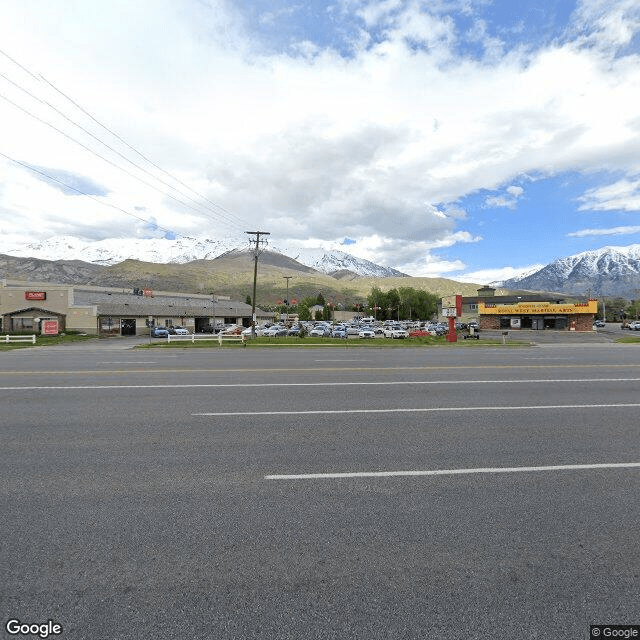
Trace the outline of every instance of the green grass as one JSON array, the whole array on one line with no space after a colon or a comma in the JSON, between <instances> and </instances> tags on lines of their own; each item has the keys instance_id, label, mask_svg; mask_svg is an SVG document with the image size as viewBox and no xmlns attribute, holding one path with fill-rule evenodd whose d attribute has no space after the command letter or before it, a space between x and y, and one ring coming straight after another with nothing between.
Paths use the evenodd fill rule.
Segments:
<instances>
[{"instance_id":1,"label":"green grass","mask_svg":"<svg viewBox=\"0 0 640 640\"><path fill-rule=\"evenodd\" d=\"M310 347L379 348L436 347L461 348L470 348L486 346L513 347L531 346L526 342L508 341L504 345L501 339L459 340L454 344L447 342L445 336L434 336L414 337L407 339L349 339L349 340L308 336L303 338L291 336L281 337L258 337L248 340L246 345L250 348L269 347ZM135 348L221 348L219 343L215 339L203 341L197 341L154 342L147 344L142 344ZM227 342L222 344L222 348L245 348L241 342Z\"/></svg>"},{"instance_id":2,"label":"green grass","mask_svg":"<svg viewBox=\"0 0 640 640\"><path fill-rule=\"evenodd\" d=\"M626 337L618 338L615 343L640 343L640 336L624 336Z\"/></svg>"},{"instance_id":3,"label":"green grass","mask_svg":"<svg viewBox=\"0 0 640 640\"><path fill-rule=\"evenodd\" d=\"M2 341L6 334L0 335L0 351L10 350L38 346L48 346L67 343L91 340L97 337L83 334L67 333L68 334L53 336L47 336L37 335L35 345L30 342L13 342L7 343Z\"/></svg>"}]
</instances>

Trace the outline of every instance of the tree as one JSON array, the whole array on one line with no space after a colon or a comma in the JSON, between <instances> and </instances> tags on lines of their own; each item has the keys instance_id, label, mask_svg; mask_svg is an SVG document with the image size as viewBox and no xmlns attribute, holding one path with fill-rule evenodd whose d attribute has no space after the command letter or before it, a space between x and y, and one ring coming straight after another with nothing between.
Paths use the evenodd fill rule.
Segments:
<instances>
[{"instance_id":1,"label":"tree","mask_svg":"<svg viewBox=\"0 0 640 640\"><path fill-rule=\"evenodd\" d=\"M298 305L298 316L301 321L311 321L312 315L309 306L302 303Z\"/></svg>"},{"instance_id":2,"label":"tree","mask_svg":"<svg viewBox=\"0 0 640 640\"><path fill-rule=\"evenodd\" d=\"M251 306L252 302L251 300L251 296L249 295L247 295L245 301L247 305Z\"/></svg>"},{"instance_id":3,"label":"tree","mask_svg":"<svg viewBox=\"0 0 640 640\"><path fill-rule=\"evenodd\" d=\"M376 307L380 308L377 314L378 319L397 319L406 320L410 318L414 319L427 320L431 319L437 313L438 295L409 287L403 287L399 289L392 289L384 294L378 287L373 287L367 299L370 308Z\"/></svg>"}]
</instances>

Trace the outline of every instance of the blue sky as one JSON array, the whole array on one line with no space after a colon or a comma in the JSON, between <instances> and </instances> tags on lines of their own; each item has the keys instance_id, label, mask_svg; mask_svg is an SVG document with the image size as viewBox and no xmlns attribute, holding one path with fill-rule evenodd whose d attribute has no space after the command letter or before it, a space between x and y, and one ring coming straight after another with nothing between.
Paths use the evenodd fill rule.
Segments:
<instances>
[{"instance_id":1,"label":"blue sky","mask_svg":"<svg viewBox=\"0 0 640 640\"><path fill-rule=\"evenodd\" d=\"M230 236L255 227L270 231L274 245L340 249L408 273L481 282L495 280L587 249L640 243L640 9L637 0L544 0L534 3L517 0L243 0L150 0L53 4L44 0L15 0L0 5L0 113L6 134L0 144L0 253L54 236L71 235L92 239L153 235ZM30 170L30 166L83 192L86 197Z\"/></svg>"}]
</instances>

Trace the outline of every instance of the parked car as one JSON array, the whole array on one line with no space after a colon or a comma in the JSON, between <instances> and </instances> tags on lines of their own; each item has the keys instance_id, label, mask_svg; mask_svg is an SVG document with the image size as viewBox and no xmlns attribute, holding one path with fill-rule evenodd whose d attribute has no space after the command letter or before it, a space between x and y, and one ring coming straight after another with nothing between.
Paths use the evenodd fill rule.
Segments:
<instances>
[{"instance_id":1,"label":"parked car","mask_svg":"<svg viewBox=\"0 0 640 640\"><path fill-rule=\"evenodd\" d=\"M176 335L190 335L190 333L187 328L181 327L174 327L175 336Z\"/></svg>"},{"instance_id":2,"label":"parked car","mask_svg":"<svg viewBox=\"0 0 640 640\"><path fill-rule=\"evenodd\" d=\"M365 327L360 330L358 334L359 339L360 338L375 338L375 333L372 329L368 328Z\"/></svg>"},{"instance_id":3,"label":"parked car","mask_svg":"<svg viewBox=\"0 0 640 640\"><path fill-rule=\"evenodd\" d=\"M152 338L153 337L166 337L170 334L169 333L167 329L162 327L154 327L151 331Z\"/></svg>"},{"instance_id":4,"label":"parked car","mask_svg":"<svg viewBox=\"0 0 640 640\"><path fill-rule=\"evenodd\" d=\"M391 326L384 329L384 337L393 339L397 338L399 339L404 338L408 338L409 334L407 330L397 325Z\"/></svg>"},{"instance_id":5,"label":"parked car","mask_svg":"<svg viewBox=\"0 0 640 640\"><path fill-rule=\"evenodd\" d=\"M628 324L628 329L633 330L640 331L640 320L636 320L638 321L633 321Z\"/></svg>"},{"instance_id":6,"label":"parked car","mask_svg":"<svg viewBox=\"0 0 640 640\"><path fill-rule=\"evenodd\" d=\"M264 331L263 335L269 337L275 337L287 335L288 330L284 326L278 325L273 325Z\"/></svg>"},{"instance_id":7,"label":"parked car","mask_svg":"<svg viewBox=\"0 0 640 640\"><path fill-rule=\"evenodd\" d=\"M214 325L208 324L207 325L203 325L200 329L201 334L202 333L209 333L214 334L219 332L220 331L220 327L214 327Z\"/></svg>"},{"instance_id":8,"label":"parked car","mask_svg":"<svg viewBox=\"0 0 640 640\"><path fill-rule=\"evenodd\" d=\"M594 321L594 325L595 327L599 327L601 328L606 326L604 321L600 320L596 320Z\"/></svg>"},{"instance_id":9,"label":"parked car","mask_svg":"<svg viewBox=\"0 0 640 640\"><path fill-rule=\"evenodd\" d=\"M312 337L327 337L331 335L331 330L328 326L324 325L318 325L311 330L309 334Z\"/></svg>"},{"instance_id":10,"label":"parked car","mask_svg":"<svg viewBox=\"0 0 640 640\"><path fill-rule=\"evenodd\" d=\"M303 327L299 326L301 325L297 325L292 327L288 330L287 335L292 336L299 336Z\"/></svg>"},{"instance_id":11,"label":"parked car","mask_svg":"<svg viewBox=\"0 0 640 640\"><path fill-rule=\"evenodd\" d=\"M345 327L337 327L333 329L331 333L331 337L338 338L346 339L348 337L347 330Z\"/></svg>"}]
</instances>

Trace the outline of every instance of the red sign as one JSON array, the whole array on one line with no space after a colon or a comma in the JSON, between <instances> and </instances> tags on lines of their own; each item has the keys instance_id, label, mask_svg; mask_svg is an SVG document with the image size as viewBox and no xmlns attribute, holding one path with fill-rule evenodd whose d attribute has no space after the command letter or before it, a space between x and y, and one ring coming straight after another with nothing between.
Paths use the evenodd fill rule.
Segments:
<instances>
[{"instance_id":1,"label":"red sign","mask_svg":"<svg viewBox=\"0 0 640 640\"><path fill-rule=\"evenodd\" d=\"M25 299L28 300L46 300L46 292L40 291L26 291L25 294Z\"/></svg>"},{"instance_id":2,"label":"red sign","mask_svg":"<svg viewBox=\"0 0 640 640\"><path fill-rule=\"evenodd\" d=\"M45 320L43 323L43 331L42 331L44 335L58 335L58 320Z\"/></svg>"},{"instance_id":3,"label":"red sign","mask_svg":"<svg viewBox=\"0 0 640 640\"><path fill-rule=\"evenodd\" d=\"M143 295L146 297L153 297L153 290L147 289L143 289Z\"/></svg>"}]
</instances>

